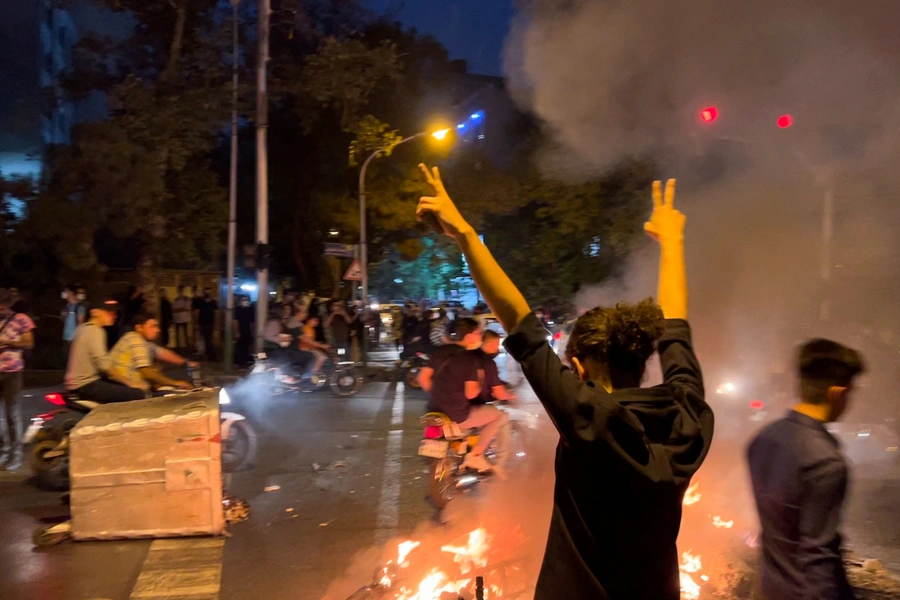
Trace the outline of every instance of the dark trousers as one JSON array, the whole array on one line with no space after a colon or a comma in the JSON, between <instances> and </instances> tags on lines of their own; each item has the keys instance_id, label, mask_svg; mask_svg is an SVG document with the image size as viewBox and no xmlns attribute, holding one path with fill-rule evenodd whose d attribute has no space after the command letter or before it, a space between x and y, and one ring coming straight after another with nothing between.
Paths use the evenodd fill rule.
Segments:
<instances>
[{"instance_id":1,"label":"dark trousers","mask_svg":"<svg viewBox=\"0 0 900 600\"><path fill-rule=\"evenodd\" d=\"M103 380L99 380L83 386L74 391L81 399L93 401L103 404L145 399L147 395L145 391L136 388L132 388L119 383Z\"/></svg>"},{"instance_id":2,"label":"dark trousers","mask_svg":"<svg viewBox=\"0 0 900 600\"><path fill-rule=\"evenodd\" d=\"M170 339L170 328L171 324L167 322L161 322L160 325L161 329L160 334L160 343L163 348L168 347Z\"/></svg>"},{"instance_id":3,"label":"dark trousers","mask_svg":"<svg viewBox=\"0 0 900 600\"><path fill-rule=\"evenodd\" d=\"M240 365L249 365L252 361L251 348L253 343L255 341L250 333L241 332L240 337L236 342L235 364Z\"/></svg>"},{"instance_id":4,"label":"dark trousers","mask_svg":"<svg viewBox=\"0 0 900 600\"><path fill-rule=\"evenodd\" d=\"M203 336L206 358L212 361L216 360L215 355L215 350L213 345L214 329L214 325L200 325L201 335Z\"/></svg>"},{"instance_id":5,"label":"dark trousers","mask_svg":"<svg viewBox=\"0 0 900 600\"><path fill-rule=\"evenodd\" d=\"M2 431L4 438L1 453L6 454L20 455L22 451L22 410L20 400L20 394L23 383L23 371L8 373L0 373L0 391L3 407L5 427Z\"/></svg>"},{"instance_id":6,"label":"dark trousers","mask_svg":"<svg viewBox=\"0 0 900 600\"><path fill-rule=\"evenodd\" d=\"M185 349L189 347L188 323L175 323L175 331L176 347L180 349Z\"/></svg>"}]
</instances>

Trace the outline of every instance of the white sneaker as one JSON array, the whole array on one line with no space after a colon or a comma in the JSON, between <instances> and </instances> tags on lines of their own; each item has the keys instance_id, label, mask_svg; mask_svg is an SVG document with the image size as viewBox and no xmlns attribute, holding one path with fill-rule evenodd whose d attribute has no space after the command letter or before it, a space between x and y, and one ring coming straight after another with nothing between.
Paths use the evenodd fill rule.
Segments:
<instances>
[{"instance_id":1,"label":"white sneaker","mask_svg":"<svg viewBox=\"0 0 900 600\"><path fill-rule=\"evenodd\" d=\"M473 453L468 453L465 457L463 463L464 467L473 469L480 472L490 471L493 467L492 466L483 455L476 455Z\"/></svg>"}]
</instances>

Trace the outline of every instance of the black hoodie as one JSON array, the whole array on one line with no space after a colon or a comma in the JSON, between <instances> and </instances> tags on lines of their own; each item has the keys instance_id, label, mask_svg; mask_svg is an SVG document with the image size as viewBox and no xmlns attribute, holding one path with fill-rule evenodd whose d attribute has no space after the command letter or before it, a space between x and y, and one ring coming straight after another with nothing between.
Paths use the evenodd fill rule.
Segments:
<instances>
[{"instance_id":1,"label":"black hoodie","mask_svg":"<svg viewBox=\"0 0 900 600\"><path fill-rule=\"evenodd\" d=\"M563 365L546 340L546 330L532 313L510 335L504 344L512 356L522 364L523 372L561 435L556 456L556 480L549 536L536 592L535 600L680 600L677 541L681 518L683 497L691 478L706 457L713 435L713 412L706 403L699 364L692 349L690 329L685 320L666 320L667 329L658 343L664 383L656 387L623 389L611 392L582 381Z\"/></svg>"}]
</instances>

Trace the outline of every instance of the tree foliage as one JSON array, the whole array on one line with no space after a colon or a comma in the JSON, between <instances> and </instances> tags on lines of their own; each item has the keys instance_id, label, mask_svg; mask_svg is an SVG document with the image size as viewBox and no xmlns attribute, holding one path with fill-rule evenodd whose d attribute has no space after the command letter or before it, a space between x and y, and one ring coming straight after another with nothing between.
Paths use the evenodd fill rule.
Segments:
<instances>
[{"instance_id":1,"label":"tree foliage","mask_svg":"<svg viewBox=\"0 0 900 600\"><path fill-rule=\"evenodd\" d=\"M379 149L366 177L368 238L373 289L381 296L429 296L452 289L462 272L461 256L449 240L432 236L413 216L417 199L428 191L415 165L440 162L449 187L464 213L485 234L492 248L533 302L564 299L580 284L613 275L640 230L649 166L638 163L626 165L592 182L567 186L541 177L533 165L538 127L524 115L516 127L525 149L512 148L509 162L499 166L481 154L433 146L427 135L398 146L399 141L431 127L430 117L454 115L458 80L466 64L451 60L440 42L385 19L373 19L357 0L282 1L273 5L269 75L270 99L268 118L270 237L275 277L293 277L301 287L340 292L337 272L346 267L322 258L322 244L328 241L355 243L359 238L358 176L361 163ZM100 91L109 107L107 118L77 125L71 146L55 148L48 154L44 178L26 197L27 217L19 223L0 202L0 259L3 267L29 276L36 287L75 274L115 267L155 266L223 269L227 217L228 127L231 105L231 7L215 0L87 0L98 6L129 15L134 28L122 39L86 35L77 48L74 71L63 89L73 100ZM242 2L238 221L239 245L255 243L255 120L256 3Z\"/></svg>"}]
</instances>

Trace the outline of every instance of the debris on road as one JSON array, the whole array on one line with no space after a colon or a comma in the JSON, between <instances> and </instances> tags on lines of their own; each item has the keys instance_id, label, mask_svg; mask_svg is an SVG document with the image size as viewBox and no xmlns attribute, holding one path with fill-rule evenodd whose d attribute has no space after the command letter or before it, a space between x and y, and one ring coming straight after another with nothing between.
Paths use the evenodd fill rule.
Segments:
<instances>
[{"instance_id":1,"label":"debris on road","mask_svg":"<svg viewBox=\"0 0 900 600\"><path fill-rule=\"evenodd\" d=\"M320 523L319 522L319 527L326 527L330 524L334 522L337 519L333 519L329 521L326 522Z\"/></svg>"},{"instance_id":2,"label":"debris on road","mask_svg":"<svg viewBox=\"0 0 900 600\"><path fill-rule=\"evenodd\" d=\"M323 468L319 463L313 463L312 467L315 472L319 472L324 471L331 470L339 468L343 468L347 466L345 461L334 461L327 466Z\"/></svg>"},{"instance_id":3,"label":"debris on road","mask_svg":"<svg viewBox=\"0 0 900 600\"><path fill-rule=\"evenodd\" d=\"M271 485L264 488L265 493L266 492L270 492L277 491L281 489L279 485Z\"/></svg>"},{"instance_id":4,"label":"debris on road","mask_svg":"<svg viewBox=\"0 0 900 600\"><path fill-rule=\"evenodd\" d=\"M227 491L223 491L222 502L225 520L227 524L232 524L248 520L250 516L250 508L248 503L235 497Z\"/></svg>"}]
</instances>

